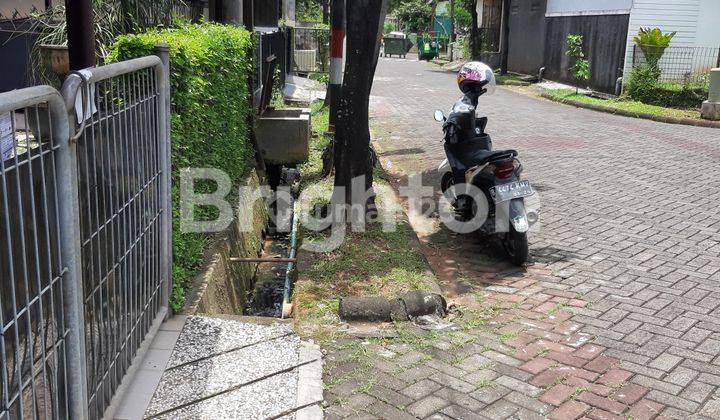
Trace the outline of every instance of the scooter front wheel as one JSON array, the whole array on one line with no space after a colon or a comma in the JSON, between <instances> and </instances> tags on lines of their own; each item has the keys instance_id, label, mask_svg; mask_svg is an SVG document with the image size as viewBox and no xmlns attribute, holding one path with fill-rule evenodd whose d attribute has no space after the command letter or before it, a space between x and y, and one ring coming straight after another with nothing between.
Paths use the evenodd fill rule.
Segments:
<instances>
[{"instance_id":1,"label":"scooter front wheel","mask_svg":"<svg viewBox=\"0 0 720 420\"><path fill-rule=\"evenodd\" d=\"M529 248L527 235L526 231L522 233L515 231L514 227L510 226L510 231L506 233L503 240L504 247L511 261L514 265L521 266L527 261L529 253Z\"/></svg>"}]
</instances>

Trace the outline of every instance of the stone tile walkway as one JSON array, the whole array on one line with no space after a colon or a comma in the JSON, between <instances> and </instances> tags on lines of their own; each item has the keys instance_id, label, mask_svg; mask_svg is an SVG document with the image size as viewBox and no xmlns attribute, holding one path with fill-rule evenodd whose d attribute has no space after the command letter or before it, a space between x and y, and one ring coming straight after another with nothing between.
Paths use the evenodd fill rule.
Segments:
<instances>
[{"instance_id":1,"label":"stone tile walkway","mask_svg":"<svg viewBox=\"0 0 720 420\"><path fill-rule=\"evenodd\" d=\"M720 418L720 216L715 209L720 193L720 130L674 125L614 116L535 99L501 88L495 96L482 99L481 112L491 117L488 128L496 148L517 148L521 153L527 177L537 186L542 202L541 224L530 233L531 255L536 265L523 272L503 267L487 244L471 235L456 237L441 229L427 233L420 238L445 294L456 300L455 317L464 330L452 332L401 331L397 337L386 339L349 339L335 343L328 351L325 379L326 414L330 418L621 418ZM436 70L432 65L407 60L380 59L371 102L371 121L381 161L397 180L419 172L428 186L440 182L435 169L444 158L440 126L431 119L435 108L447 109L459 96L453 75Z\"/></svg>"}]
</instances>

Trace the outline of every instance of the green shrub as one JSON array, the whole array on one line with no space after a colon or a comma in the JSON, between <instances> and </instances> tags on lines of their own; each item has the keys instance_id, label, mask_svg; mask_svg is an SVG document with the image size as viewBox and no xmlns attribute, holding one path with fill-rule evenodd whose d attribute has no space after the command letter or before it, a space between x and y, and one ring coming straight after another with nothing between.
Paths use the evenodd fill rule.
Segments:
<instances>
[{"instance_id":1,"label":"green shrub","mask_svg":"<svg viewBox=\"0 0 720 420\"><path fill-rule=\"evenodd\" d=\"M625 92L630 98L647 104L673 108L688 109L694 109L700 107L702 103L708 96L708 86L696 83L664 83L658 81L660 75L658 67L653 65L648 64L635 67L632 71L625 86Z\"/></svg>"},{"instance_id":2,"label":"green shrub","mask_svg":"<svg viewBox=\"0 0 720 420\"><path fill-rule=\"evenodd\" d=\"M586 83L590 76L590 62L585 58L585 54L583 50L583 42L584 40L582 35L574 34L569 34L566 39L568 47L566 54L567 55L574 59L574 63L570 70L575 78L581 83ZM578 92L578 88L576 86L576 93Z\"/></svg>"},{"instance_id":3,"label":"green shrub","mask_svg":"<svg viewBox=\"0 0 720 420\"><path fill-rule=\"evenodd\" d=\"M224 170L236 185L248 171L254 151L249 140L247 118L252 109L249 103L248 82L253 70L251 34L242 28L208 23L196 25L186 23L174 28L153 30L148 33L118 36L108 57L108 61L120 61L151 54L156 43L167 43L170 47L170 72L172 113L171 122L173 201L173 291L170 306L176 311L184 305L185 291L189 280L202 261L206 238L199 234L180 233L179 228L179 169L189 167L210 167ZM200 217L208 217L208 210L199 209Z\"/></svg>"},{"instance_id":4,"label":"green shrub","mask_svg":"<svg viewBox=\"0 0 720 420\"><path fill-rule=\"evenodd\" d=\"M658 64L664 53L665 49L669 46L671 41L677 32L663 33L660 28L645 28L641 27L637 35L632 39L641 49L649 66L658 68Z\"/></svg>"}]
</instances>

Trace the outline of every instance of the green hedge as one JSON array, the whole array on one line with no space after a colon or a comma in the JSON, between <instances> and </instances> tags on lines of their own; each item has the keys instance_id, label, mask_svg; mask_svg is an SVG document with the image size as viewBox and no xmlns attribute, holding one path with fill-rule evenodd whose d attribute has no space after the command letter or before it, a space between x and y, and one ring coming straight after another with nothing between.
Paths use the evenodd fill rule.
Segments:
<instances>
[{"instance_id":1,"label":"green hedge","mask_svg":"<svg viewBox=\"0 0 720 420\"><path fill-rule=\"evenodd\" d=\"M648 65L635 67L631 73L626 84L625 91L630 98L648 104L672 108L689 109L698 109L702 104L702 102L708 98L709 87L704 84L696 83L692 84L670 83L659 82L660 73L658 69Z\"/></svg>"},{"instance_id":2,"label":"green hedge","mask_svg":"<svg viewBox=\"0 0 720 420\"><path fill-rule=\"evenodd\" d=\"M175 311L184 305L186 286L201 262L207 239L203 235L179 233L178 173L181 167L210 167L224 170L236 185L247 172L254 152L248 136L249 129L246 118L252 110L248 102L248 80L253 71L251 34L242 28L208 23L198 24L183 23L177 27L118 37L108 57L108 61L119 61L152 54L156 43L166 43L170 46L172 115L171 122L173 197L173 290L170 304Z\"/></svg>"}]
</instances>

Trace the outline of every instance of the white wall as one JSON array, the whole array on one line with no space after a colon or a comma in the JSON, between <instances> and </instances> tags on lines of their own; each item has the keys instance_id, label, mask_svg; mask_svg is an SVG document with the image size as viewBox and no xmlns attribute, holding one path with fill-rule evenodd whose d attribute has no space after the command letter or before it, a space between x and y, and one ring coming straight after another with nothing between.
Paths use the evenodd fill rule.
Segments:
<instances>
[{"instance_id":1,"label":"white wall","mask_svg":"<svg viewBox=\"0 0 720 420\"><path fill-rule=\"evenodd\" d=\"M617 14L628 13L632 6L633 0L548 0L547 5L546 16L561 16L584 15L613 14Z\"/></svg>"},{"instance_id":2,"label":"white wall","mask_svg":"<svg viewBox=\"0 0 720 420\"><path fill-rule=\"evenodd\" d=\"M641 27L659 28L664 32L677 32L671 43L671 46L697 46L698 23L701 18L701 2L716 3L713 5L720 8L720 0L634 0L629 21L628 38L624 74L629 76L632 66L632 55L634 43L633 39L638 33ZM689 70L692 66L692 58L689 58L685 64ZM677 61L674 66L678 67Z\"/></svg>"},{"instance_id":3,"label":"white wall","mask_svg":"<svg viewBox=\"0 0 720 420\"><path fill-rule=\"evenodd\" d=\"M700 10L695 43L696 46L705 47L720 47L720 0L700 0Z\"/></svg>"}]
</instances>

